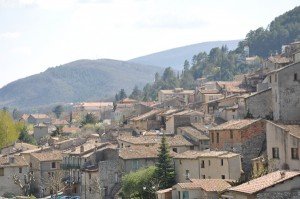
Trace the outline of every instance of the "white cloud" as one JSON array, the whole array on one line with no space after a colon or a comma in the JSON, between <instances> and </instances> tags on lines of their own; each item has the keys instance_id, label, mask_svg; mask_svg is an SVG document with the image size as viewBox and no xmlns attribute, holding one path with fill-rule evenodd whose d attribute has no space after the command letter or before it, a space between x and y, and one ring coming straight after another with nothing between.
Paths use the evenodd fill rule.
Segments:
<instances>
[{"instance_id":1,"label":"white cloud","mask_svg":"<svg viewBox=\"0 0 300 199\"><path fill-rule=\"evenodd\" d=\"M20 37L21 35L21 33L19 32L7 32L3 33L0 33L0 39L16 39Z\"/></svg>"}]
</instances>

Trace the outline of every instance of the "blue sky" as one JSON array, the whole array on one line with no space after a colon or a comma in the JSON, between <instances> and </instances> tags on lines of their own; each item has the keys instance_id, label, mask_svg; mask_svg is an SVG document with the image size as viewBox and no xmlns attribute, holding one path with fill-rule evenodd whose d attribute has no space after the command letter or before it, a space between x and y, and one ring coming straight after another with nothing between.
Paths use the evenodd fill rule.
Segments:
<instances>
[{"instance_id":1,"label":"blue sky","mask_svg":"<svg viewBox=\"0 0 300 199\"><path fill-rule=\"evenodd\" d=\"M244 38L248 31L261 26L265 27L277 16L299 5L299 0L249 0L245 1L239 0L190 0L186 1L180 0L0 0L0 87L14 80L44 71L48 68L79 59L92 59L107 58L125 60L171 48L207 41L239 39Z\"/></svg>"}]
</instances>

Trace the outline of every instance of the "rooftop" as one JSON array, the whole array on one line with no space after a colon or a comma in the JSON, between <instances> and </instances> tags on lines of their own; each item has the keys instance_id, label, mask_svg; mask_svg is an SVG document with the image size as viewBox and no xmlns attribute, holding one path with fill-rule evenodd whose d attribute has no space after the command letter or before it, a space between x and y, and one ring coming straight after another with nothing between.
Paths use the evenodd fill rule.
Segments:
<instances>
[{"instance_id":1,"label":"rooftop","mask_svg":"<svg viewBox=\"0 0 300 199\"><path fill-rule=\"evenodd\" d=\"M287 131L292 135L298 138L300 138L300 125L296 125L280 124L279 122L279 124L271 122L274 124L275 124L286 131Z\"/></svg>"},{"instance_id":2,"label":"rooftop","mask_svg":"<svg viewBox=\"0 0 300 199\"><path fill-rule=\"evenodd\" d=\"M282 55L274 55L276 56L271 56L267 59L270 61L274 63L285 64L290 63L291 61L289 58L281 56Z\"/></svg>"},{"instance_id":3,"label":"rooftop","mask_svg":"<svg viewBox=\"0 0 300 199\"><path fill-rule=\"evenodd\" d=\"M211 150L199 151L190 150L182 153L178 154L175 155L174 158L179 159L197 159L201 157L212 157L225 158L229 158L237 156L239 156L239 154L227 151L209 151Z\"/></svg>"},{"instance_id":4,"label":"rooftop","mask_svg":"<svg viewBox=\"0 0 300 199\"><path fill-rule=\"evenodd\" d=\"M9 157L11 156L0 157L0 168L7 167L21 167L30 165L26 162L26 161L24 157L22 156L14 155L16 156L13 156ZM12 159L10 162L10 158Z\"/></svg>"},{"instance_id":5,"label":"rooftop","mask_svg":"<svg viewBox=\"0 0 300 199\"><path fill-rule=\"evenodd\" d=\"M141 145L152 144L152 145L156 144L160 144L162 136L153 136L150 135L146 136L137 136L139 137L133 136L120 136L118 139L118 140L133 144L134 145ZM173 136L166 136L167 143L171 146L192 146L192 143L191 143L184 138L184 137L180 135L177 135Z\"/></svg>"},{"instance_id":6,"label":"rooftop","mask_svg":"<svg viewBox=\"0 0 300 199\"><path fill-rule=\"evenodd\" d=\"M33 118L40 119L50 118L48 115L44 114L32 114L28 117L32 116Z\"/></svg>"},{"instance_id":7,"label":"rooftop","mask_svg":"<svg viewBox=\"0 0 300 199\"><path fill-rule=\"evenodd\" d=\"M287 180L289 180L297 176L300 176L300 172L298 171L276 171L274 172L273 172L245 183L235 187L230 188L229 191L233 191L240 192L248 194L253 194L261 191L268 188L284 182Z\"/></svg>"},{"instance_id":8,"label":"rooftop","mask_svg":"<svg viewBox=\"0 0 300 199\"><path fill-rule=\"evenodd\" d=\"M231 186L226 180L222 179L191 179L191 182L183 183L178 183L179 186L183 189L201 189L207 192L222 192L231 187Z\"/></svg>"},{"instance_id":9,"label":"rooftop","mask_svg":"<svg viewBox=\"0 0 300 199\"><path fill-rule=\"evenodd\" d=\"M202 132L192 127L188 126L184 127L179 127L177 128L185 132L189 135L196 138L196 139L203 140L209 140L210 138L202 133Z\"/></svg>"},{"instance_id":10,"label":"rooftop","mask_svg":"<svg viewBox=\"0 0 300 199\"><path fill-rule=\"evenodd\" d=\"M135 117L130 120L134 121L137 121L146 119L155 115L163 111L158 109L157 109L153 109L155 110L152 110L146 113L139 116Z\"/></svg>"},{"instance_id":11,"label":"rooftop","mask_svg":"<svg viewBox=\"0 0 300 199\"><path fill-rule=\"evenodd\" d=\"M161 93L166 94L176 94L174 93L179 94L194 94L195 91L193 90L185 90L181 88L176 88L173 90L160 90Z\"/></svg>"},{"instance_id":12,"label":"rooftop","mask_svg":"<svg viewBox=\"0 0 300 199\"><path fill-rule=\"evenodd\" d=\"M231 120L229 121L214 127L209 130L237 130L242 129L260 120L261 119L242 119L238 120Z\"/></svg>"},{"instance_id":13,"label":"rooftop","mask_svg":"<svg viewBox=\"0 0 300 199\"><path fill-rule=\"evenodd\" d=\"M62 154L60 151L52 151L50 152L45 152L35 153L31 153L31 156L35 157L37 159L42 162L53 161L61 161L63 159Z\"/></svg>"}]
</instances>

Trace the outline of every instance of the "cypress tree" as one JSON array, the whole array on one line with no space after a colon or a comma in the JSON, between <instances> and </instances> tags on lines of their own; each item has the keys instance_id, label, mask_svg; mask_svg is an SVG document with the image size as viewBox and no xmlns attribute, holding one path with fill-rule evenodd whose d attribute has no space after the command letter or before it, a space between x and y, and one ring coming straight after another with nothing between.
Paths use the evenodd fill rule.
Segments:
<instances>
[{"instance_id":1,"label":"cypress tree","mask_svg":"<svg viewBox=\"0 0 300 199\"><path fill-rule=\"evenodd\" d=\"M169 147L166 141L166 138L164 134L161 141L161 144L159 150L158 161L156 165L156 175L160 182L160 189L164 189L169 188L175 184L175 172L174 168L172 164L172 160L169 153Z\"/></svg>"}]
</instances>

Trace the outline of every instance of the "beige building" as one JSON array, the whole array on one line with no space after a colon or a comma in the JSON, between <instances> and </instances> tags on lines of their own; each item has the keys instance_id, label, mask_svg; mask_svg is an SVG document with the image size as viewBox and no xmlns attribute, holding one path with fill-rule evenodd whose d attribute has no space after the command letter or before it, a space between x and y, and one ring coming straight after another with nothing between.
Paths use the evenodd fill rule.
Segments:
<instances>
[{"instance_id":1,"label":"beige building","mask_svg":"<svg viewBox=\"0 0 300 199\"><path fill-rule=\"evenodd\" d=\"M222 199L266 199L268 198L272 199L279 198L287 198L296 199L300 197L299 191L300 189L300 172L292 171L276 171L242 184L235 187L229 188L227 192L222 195Z\"/></svg>"},{"instance_id":2,"label":"beige building","mask_svg":"<svg viewBox=\"0 0 300 199\"><path fill-rule=\"evenodd\" d=\"M50 137L51 134L49 133L48 126L46 124L42 123L38 123L38 124L34 126L34 129L33 136L37 142L40 142L42 138Z\"/></svg>"},{"instance_id":3,"label":"beige building","mask_svg":"<svg viewBox=\"0 0 300 199\"><path fill-rule=\"evenodd\" d=\"M172 188L172 199L202 199L219 199L220 194L222 193L227 189L231 187L230 182L229 184L226 180L220 179L192 179L188 182L175 184Z\"/></svg>"},{"instance_id":4,"label":"beige building","mask_svg":"<svg viewBox=\"0 0 300 199\"><path fill-rule=\"evenodd\" d=\"M235 153L224 151L187 151L180 154L175 154L174 158L176 177L176 182L187 182L191 179L226 179L236 181L240 179L242 172L241 160L241 156Z\"/></svg>"},{"instance_id":5,"label":"beige building","mask_svg":"<svg viewBox=\"0 0 300 199\"><path fill-rule=\"evenodd\" d=\"M25 159L23 156L13 155L15 156L10 156L0 157L0 196L1 196L6 193L8 194L11 193L18 196L18 195L22 195L23 193L20 187L14 183L13 175L18 176L22 184L24 184L24 175L28 174L29 170L29 164Z\"/></svg>"},{"instance_id":6,"label":"beige building","mask_svg":"<svg viewBox=\"0 0 300 199\"><path fill-rule=\"evenodd\" d=\"M194 90L185 90L182 88L176 88L173 90L160 90L158 93L158 100L159 102L163 102L169 100L173 98L177 98L182 99L185 103L186 105L194 102L195 92Z\"/></svg>"},{"instance_id":7,"label":"beige building","mask_svg":"<svg viewBox=\"0 0 300 199\"><path fill-rule=\"evenodd\" d=\"M182 111L174 113L174 114L167 116L165 120L165 124L166 128L165 129L166 133L171 134L175 134L178 127L187 126L193 124L191 123L196 123L203 122L204 120L204 113L198 111L192 110L182 110Z\"/></svg>"},{"instance_id":8,"label":"beige building","mask_svg":"<svg viewBox=\"0 0 300 199\"><path fill-rule=\"evenodd\" d=\"M32 171L34 175L35 179L34 186L37 191L37 195L40 197L47 196L54 193L59 189L60 191L64 190L64 184L62 184L62 180L64 176L61 170L61 166L60 166L63 158L61 152L57 151L50 151L46 152L32 153L30 155L30 171ZM56 190L55 191L54 186L56 186Z\"/></svg>"},{"instance_id":9,"label":"beige building","mask_svg":"<svg viewBox=\"0 0 300 199\"><path fill-rule=\"evenodd\" d=\"M300 62L297 62L278 69L270 72L266 78L271 86L272 90L272 98L273 116L275 121L287 122L292 123L296 123L300 121L300 105L299 101L300 91Z\"/></svg>"},{"instance_id":10,"label":"beige building","mask_svg":"<svg viewBox=\"0 0 300 199\"><path fill-rule=\"evenodd\" d=\"M137 130L139 131L144 130L159 130L161 127L161 121L157 120L157 114L161 113L163 111L161 110L155 109L141 115L135 117L130 120L132 123L132 127Z\"/></svg>"},{"instance_id":11,"label":"beige building","mask_svg":"<svg viewBox=\"0 0 300 199\"><path fill-rule=\"evenodd\" d=\"M205 150L210 148L209 137L209 135L207 130L207 128L205 132L203 132L194 128L190 126L186 126L184 127L178 127L177 130L177 134L186 137L186 138L194 143L196 149L199 150Z\"/></svg>"},{"instance_id":12,"label":"beige building","mask_svg":"<svg viewBox=\"0 0 300 199\"><path fill-rule=\"evenodd\" d=\"M23 152L29 150L39 149L37 148L39 147L31 144L21 142L17 142L12 145L5 147L1 149L1 155L7 155Z\"/></svg>"},{"instance_id":13,"label":"beige building","mask_svg":"<svg viewBox=\"0 0 300 199\"><path fill-rule=\"evenodd\" d=\"M299 157L300 149L300 125L291 125L277 124L273 122L268 121L266 125L267 154L269 165L269 169L272 170L281 169L300 170L300 161Z\"/></svg>"},{"instance_id":14,"label":"beige building","mask_svg":"<svg viewBox=\"0 0 300 199\"><path fill-rule=\"evenodd\" d=\"M137 146L148 147L153 146L160 145L162 136L154 135L155 136L148 135L150 136L122 136L118 137L118 143L120 148L124 148L128 147ZM180 153L184 152L188 150L194 150L195 146L195 145L190 142L181 135L177 135L173 136L166 136L166 140L169 146L171 151L178 153Z\"/></svg>"}]
</instances>

